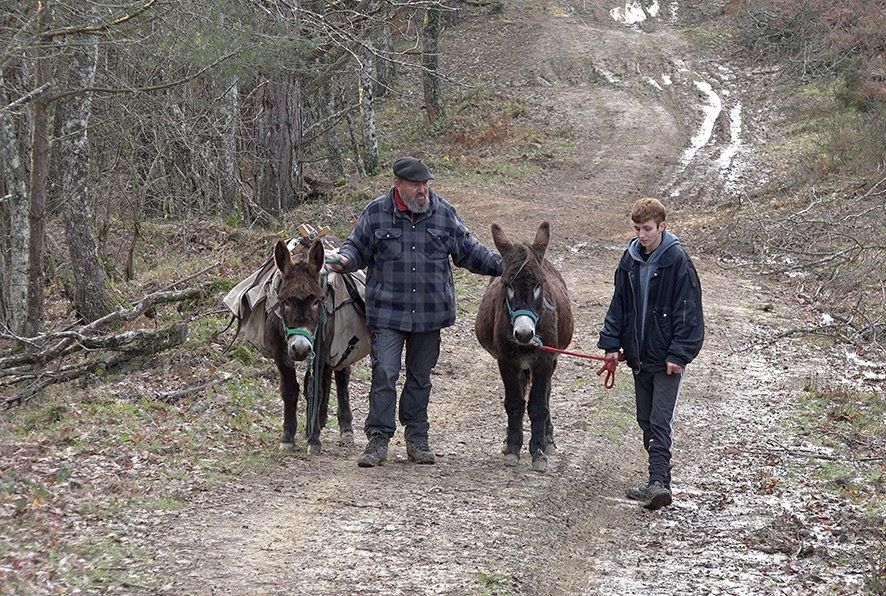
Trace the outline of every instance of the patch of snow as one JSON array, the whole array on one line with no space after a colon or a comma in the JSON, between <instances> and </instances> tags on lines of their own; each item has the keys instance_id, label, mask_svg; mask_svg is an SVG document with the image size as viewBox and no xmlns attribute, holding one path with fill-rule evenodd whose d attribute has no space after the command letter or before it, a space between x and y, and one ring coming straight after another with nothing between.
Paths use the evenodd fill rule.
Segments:
<instances>
[{"instance_id":1,"label":"patch of snow","mask_svg":"<svg viewBox=\"0 0 886 596\"><path fill-rule=\"evenodd\" d=\"M824 313L823 315L822 313L820 325L822 326L826 326L830 325L834 323L834 317L826 313Z\"/></svg>"},{"instance_id":2,"label":"patch of snow","mask_svg":"<svg viewBox=\"0 0 886 596\"><path fill-rule=\"evenodd\" d=\"M666 74L662 74L662 76L661 77L664 85L672 85L672 80L670 76Z\"/></svg>"},{"instance_id":3,"label":"patch of snow","mask_svg":"<svg viewBox=\"0 0 886 596\"><path fill-rule=\"evenodd\" d=\"M647 80L652 86L661 91L663 91L663 89L656 80L650 77L647 77Z\"/></svg>"},{"instance_id":4,"label":"patch of snow","mask_svg":"<svg viewBox=\"0 0 886 596\"><path fill-rule=\"evenodd\" d=\"M646 13L653 17L657 17L660 9L658 0L653 0L652 4L646 7L645 11L639 1L629 1L622 7L617 7L610 10L610 17L617 21L627 25L631 25L639 23L646 20Z\"/></svg>"},{"instance_id":5,"label":"patch of snow","mask_svg":"<svg viewBox=\"0 0 886 596\"><path fill-rule=\"evenodd\" d=\"M674 64L677 68L677 72L685 72L689 71L689 69L685 62L685 61L678 59L673 61Z\"/></svg>"},{"instance_id":6,"label":"patch of snow","mask_svg":"<svg viewBox=\"0 0 886 596\"><path fill-rule=\"evenodd\" d=\"M718 167L722 170L728 169L732 164L733 159L738 151L742 141L740 136L742 124L742 117L741 112L742 106L740 102L731 108L730 113L730 143L722 153L717 162ZM733 171L730 177L730 181L734 182L734 178L735 172Z\"/></svg>"},{"instance_id":7,"label":"patch of snow","mask_svg":"<svg viewBox=\"0 0 886 596\"><path fill-rule=\"evenodd\" d=\"M678 18L678 14L679 6L677 1L672 1L670 4L670 14L672 23L676 23Z\"/></svg>"},{"instance_id":8,"label":"patch of snow","mask_svg":"<svg viewBox=\"0 0 886 596\"><path fill-rule=\"evenodd\" d=\"M617 78L611 72L604 68L595 64L593 68L597 72L605 78L609 82L614 84L618 82Z\"/></svg>"},{"instance_id":9,"label":"patch of snow","mask_svg":"<svg viewBox=\"0 0 886 596\"><path fill-rule=\"evenodd\" d=\"M693 82L697 88L708 97L708 104L703 107L704 118L700 128L696 135L694 135L690 141L690 145L684 152L681 158L681 163L684 167L689 164L699 149L708 143L712 134L714 125L722 109L722 101L719 96L713 89L710 84L705 81L699 81L697 80Z\"/></svg>"},{"instance_id":10,"label":"patch of snow","mask_svg":"<svg viewBox=\"0 0 886 596\"><path fill-rule=\"evenodd\" d=\"M867 360L860 358L857 354L853 352L847 351L845 354L847 359L857 365L861 367L872 368L882 368L886 369L886 363L882 362L876 362Z\"/></svg>"}]
</instances>

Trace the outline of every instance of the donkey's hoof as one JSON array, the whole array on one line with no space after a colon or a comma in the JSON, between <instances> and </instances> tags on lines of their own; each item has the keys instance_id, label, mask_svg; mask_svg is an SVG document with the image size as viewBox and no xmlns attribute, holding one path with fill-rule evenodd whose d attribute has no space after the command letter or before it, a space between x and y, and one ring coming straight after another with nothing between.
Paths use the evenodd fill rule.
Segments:
<instances>
[{"instance_id":1,"label":"donkey's hoof","mask_svg":"<svg viewBox=\"0 0 886 596\"><path fill-rule=\"evenodd\" d=\"M546 471L548 464L547 459L544 453L540 452L532 455L532 462L531 466L533 471L540 472L542 473Z\"/></svg>"},{"instance_id":2,"label":"donkey's hoof","mask_svg":"<svg viewBox=\"0 0 886 596\"><path fill-rule=\"evenodd\" d=\"M511 467L517 466L519 463L519 454L511 453L504 453L504 461L506 466Z\"/></svg>"},{"instance_id":3,"label":"donkey's hoof","mask_svg":"<svg viewBox=\"0 0 886 596\"><path fill-rule=\"evenodd\" d=\"M351 431L344 431L340 433L339 443L342 445L354 445L354 433Z\"/></svg>"},{"instance_id":4,"label":"donkey's hoof","mask_svg":"<svg viewBox=\"0 0 886 596\"><path fill-rule=\"evenodd\" d=\"M308 455L316 456L321 454L321 446L318 442L318 444L308 444L307 451Z\"/></svg>"},{"instance_id":5,"label":"donkey's hoof","mask_svg":"<svg viewBox=\"0 0 886 596\"><path fill-rule=\"evenodd\" d=\"M544 450L544 454L548 456L555 455L557 452L557 448L555 443L551 442L546 444Z\"/></svg>"},{"instance_id":6,"label":"donkey's hoof","mask_svg":"<svg viewBox=\"0 0 886 596\"><path fill-rule=\"evenodd\" d=\"M279 445L279 450L282 451L292 451L296 448L295 447L293 442L280 442Z\"/></svg>"}]
</instances>

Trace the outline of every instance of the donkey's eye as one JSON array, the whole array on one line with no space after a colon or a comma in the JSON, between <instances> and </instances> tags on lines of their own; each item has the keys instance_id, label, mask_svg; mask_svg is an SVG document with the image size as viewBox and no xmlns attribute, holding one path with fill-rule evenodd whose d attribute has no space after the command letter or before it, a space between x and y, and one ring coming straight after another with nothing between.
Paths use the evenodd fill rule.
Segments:
<instances>
[{"instance_id":1,"label":"donkey's eye","mask_svg":"<svg viewBox=\"0 0 886 596\"><path fill-rule=\"evenodd\" d=\"M542 290L542 285L540 284L534 288L533 295L536 300L541 296Z\"/></svg>"},{"instance_id":2,"label":"donkey's eye","mask_svg":"<svg viewBox=\"0 0 886 596\"><path fill-rule=\"evenodd\" d=\"M513 299L515 294L514 290L512 286L508 285L507 287L506 285L508 299Z\"/></svg>"}]
</instances>

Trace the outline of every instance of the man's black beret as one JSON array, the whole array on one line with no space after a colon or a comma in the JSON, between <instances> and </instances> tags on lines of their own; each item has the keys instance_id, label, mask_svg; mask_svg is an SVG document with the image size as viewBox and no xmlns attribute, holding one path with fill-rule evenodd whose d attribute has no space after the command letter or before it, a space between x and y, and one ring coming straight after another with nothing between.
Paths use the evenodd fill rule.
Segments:
<instances>
[{"instance_id":1,"label":"man's black beret","mask_svg":"<svg viewBox=\"0 0 886 596\"><path fill-rule=\"evenodd\" d=\"M427 166L418 159L411 156L405 156L396 160L393 165L393 172L396 177L407 180L417 182L433 180L434 178Z\"/></svg>"}]
</instances>

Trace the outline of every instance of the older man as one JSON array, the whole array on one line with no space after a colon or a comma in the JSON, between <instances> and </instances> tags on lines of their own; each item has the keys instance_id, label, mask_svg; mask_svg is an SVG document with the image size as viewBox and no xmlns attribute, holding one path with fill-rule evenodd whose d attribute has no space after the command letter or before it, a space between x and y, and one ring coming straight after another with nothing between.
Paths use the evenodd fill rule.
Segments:
<instances>
[{"instance_id":1,"label":"older man","mask_svg":"<svg viewBox=\"0 0 886 596\"><path fill-rule=\"evenodd\" d=\"M430 189L428 183L433 177L426 165L414 157L406 156L394 161L394 185L386 194L371 201L360 217L354 230L327 266L334 271L345 272L366 268L366 312L371 334L372 379L365 431L369 440L357 464L362 467L371 467L383 464L387 456L389 441L395 431L396 388L405 345L406 376L399 402L399 421L405 428L406 450L409 460L421 464L434 464L436 457L428 442L428 424L427 410L431 388L430 374L439 357L441 329L454 324L456 314L455 291L450 261L475 273L492 276L501 275L501 258L481 244L465 226L454 207Z\"/></svg>"}]
</instances>

